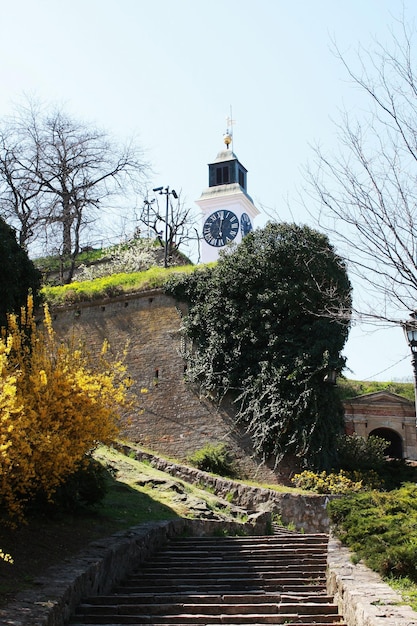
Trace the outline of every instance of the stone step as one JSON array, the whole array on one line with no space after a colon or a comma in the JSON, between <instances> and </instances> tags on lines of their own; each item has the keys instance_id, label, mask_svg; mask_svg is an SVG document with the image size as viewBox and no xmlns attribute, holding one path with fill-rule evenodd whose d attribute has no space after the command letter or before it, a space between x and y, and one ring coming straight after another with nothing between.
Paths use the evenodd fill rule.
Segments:
<instances>
[{"instance_id":1,"label":"stone step","mask_svg":"<svg viewBox=\"0 0 417 626\"><path fill-rule=\"evenodd\" d=\"M192 614L201 614L213 616L226 614L239 615L253 614L255 606L247 600L242 603L223 603L219 604L193 603L144 604L124 603L99 604L85 603L81 604L78 610L78 614L86 615L104 615L111 614L136 615L141 614L162 616L176 615L181 613ZM337 606L333 604L323 604L307 603L301 604L279 603L256 603L256 613L267 615L273 614L312 615L320 616L337 615Z\"/></svg>"},{"instance_id":2,"label":"stone step","mask_svg":"<svg viewBox=\"0 0 417 626\"><path fill-rule=\"evenodd\" d=\"M273 524L273 534L256 535L260 541L271 542L275 541L278 538L286 538L295 542L300 542L309 540L327 542L328 538L327 533L300 533L297 531L292 531L280 526ZM179 543L191 541L195 543L215 543L217 544L223 542L249 543L252 536L245 535L239 536L231 536L229 535L221 537L210 535L202 535L200 536L194 536L178 537L173 539L173 542Z\"/></svg>"},{"instance_id":3,"label":"stone step","mask_svg":"<svg viewBox=\"0 0 417 626\"><path fill-rule=\"evenodd\" d=\"M242 572L238 570L233 570L217 568L210 572L198 571L188 571L180 575L173 576L169 571L152 573L152 570L148 571L145 570L134 573L125 580L123 584L129 586L133 585L144 584L148 581L149 585L160 584L189 584L189 582L193 582L204 587L205 584L212 584L217 581L239 584L240 581L245 584L252 579L258 588L260 582L267 582L280 584L280 582L285 583L290 580L294 581L298 580L301 585L311 581L316 584L325 579L325 568L319 568L306 572L291 568L283 568L269 569L265 571L260 571L250 570L246 572Z\"/></svg>"},{"instance_id":4,"label":"stone step","mask_svg":"<svg viewBox=\"0 0 417 626\"><path fill-rule=\"evenodd\" d=\"M257 543L246 541L233 542L230 539L217 542L193 541L188 544L183 540L173 539L165 548L167 553L171 551L191 550L196 550L207 551L212 550L225 552L230 550L235 551L262 551L276 549L300 549L304 547L308 549L314 549L319 550L328 544L327 540L313 541L306 539L297 542L289 541L286 538L280 539L273 538L269 540L263 538Z\"/></svg>"},{"instance_id":5,"label":"stone step","mask_svg":"<svg viewBox=\"0 0 417 626\"><path fill-rule=\"evenodd\" d=\"M279 531L274 534L258 535L259 542L266 543L289 542L298 543L315 542L326 543L328 539L326 533L304 533ZM230 543L234 542L238 544L249 544L252 535L247 535L233 536L229 535L221 536L208 535L192 536L185 536L172 538L172 543L195 543L206 544L215 543L218 545L221 543Z\"/></svg>"},{"instance_id":6,"label":"stone step","mask_svg":"<svg viewBox=\"0 0 417 626\"><path fill-rule=\"evenodd\" d=\"M159 593L117 594L93 597L88 600L91 605L98 604L124 604L175 603L196 603L213 604L244 603L250 601L252 604L297 602L298 603L332 604L333 600L331 596L324 595L300 594L265 593L261 592L249 594L196 594L170 593L163 594Z\"/></svg>"},{"instance_id":7,"label":"stone step","mask_svg":"<svg viewBox=\"0 0 417 626\"><path fill-rule=\"evenodd\" d=\"M221 542L210 542L196 541L190 542L189 546L182 540L173 540L167 548L167 551L187 549L206 550L213 549L217 551L224 550L250 550L257 551L282 548L291 548L298 549L304 546L313 549L319 549L327 545L327 541L310 541L306 539L295 542L284 539L279 539L273 538L270 540L262 540L257 544L247 541L242 541L235 543L229 540Z\"/></svg>"},{"instance_id":8,"label":"stone step","mask_svg":"<svg viewBox=\"0 0 417 626\"><path fill-rule=\"evenodd\" d=\"M141 580L145 578L149 580L157 579L161 580L178 579L178 580L192 578L204 582L204 580L231 578L235 579L252 577L254 580L259 579L268 578L272 579L279 578L297 577L301 579L310 578L320 578L324 573L325 569L321 567L301 564L300 567L292 566L282 566L274 568L268 567L246 568L214 567L205 571L201 565L196 568L161 568L155 569L151 568L147 569L139 570L132 575L128 580Z\"/></svg>"},{"instance_id":9,"label":"stone step","mask_svg":"<svg viewBox=\"0 0 417 626\"><path fill-rule=\"evenodd\" d=\"M157 585L158 593L171 594L176 592L184 594L188 593L195 595L202 592L212 595L218 593L241 594L255 594L261 591L272 592L279 590L286 593L299 593L303 592L310 593L325 594L326 590L325 580L319 585L308 584L300 585L298 581L290 580L278 586L276 583L270 584L267 581L263 583L261 587L250 583L237 585L229 584L218 584L206 585L203 592L197 585L179 585L171 586ZM119 587L114 590L116 594L123 594L127 593L131 594L150 593L155 592L155 585L150 586L142 585L129 587Z\"/></svg>"},{"instance_id":10,"label":"stone step","mask_svg":"<svg viewBox=\"0 0 417 626\"><path fill-rule=\"evenodd\" d=\"M193 577L202 575L205 578L211 578L214 576L232 575L238 577L244 577L250 574L256 577L261 577L265 575L269 575L273 576L278 574L297 573L301 570L304 576L315 576L321 574L325 568L317 564L304 563L301 559L299 564L278 564L275 568L270 565L262 565L258 564L252 565L245 564L240 565L216 564L205 567L201 564L190 564L189 568L183 567L163 567L165 566L144 568L135 572L134 576L138 578L145 576L148 578L163 577Z\"/></svg>"},{"instance_id":11,"label":"stone step","mask_svg":"<svg viewBox=\"0 0 417 626\"><path fill-rule=\"evenodd\" d=\"M111 621L105 622L101 621L89 622L71 622L71 626L81 626L87 623L94 624L97 626L123 626L123 624L129 624L132 626L164 626L165 622L158 622L154 620L148 622L142 621L138 621L140 618L129 617L120 622L116 616L116 621ZM309 623L313 626L329 626L329 622L305 622L290 619L284 622L280 621L271 622L274 624L285 624L285 626L304 626ZM203 624L210 626L210 622L200 621L202 622L182 622L180 621L175 623L175 626L200 626ZM242 622L237 623L236 620L227 622L228 626L242 626ZM347 626L345 622L342 620L338 622L330 622L330 624L335 624L335 626ZM250 626L263 626L261 622L250 622Z\"/></svg>"},{"instance_id":12,"label":"stone step","mask_svg":"<svg viewBox=\"0 0 417 626\"><path fill-rule=\"evenodd\" d=\"M295 615L291 613L273 614L267 615L255 613L245 615L241 614L231 615L224 614L215 616L211 615L182 613L177 615L160 615L156 616L143 614L139 616L114 614L108 615L88 615L80 621L71 621L72 626L78 626L82 624L96 624L96 626L102 626L106 625L119 626L123 624L134 624L137 626L144 624L156 626L160 624L170 624L191 626L194 624L226 624L240 626L243 624L251 624L251 626L258 624L284 624L287 626L298 624L311 624L315 626L334 624L338 626L344 626L343 621L339 616Z\"/></svg>"},{"instance_id":13,"label":"stone step","mask_svg":"<svg viewBox=\"0 0 417 626\"><path fill-rule=\"evenodd\" d=\"M86 599L79 607L71 623L78 626L88 624L120 626L124 624L132 624L190 626L220 624L251 626L270 624L284 624L288 626L345 626L332 599L326 594L326 575L327 535L302 535L281 530L277 536L227 538L183 538L172 541L134 571L121 585L105 596Z\"/></svg>"},{"instance_id":14,"label":"stone step","mask_svg":"<svg viewBox=\"0 0 417 626\"><path fill-rule=\"evenodd\" d=\"M290 585L292 592L294 588L306 591L310 588L315 589L326 585L325 574L313 578L309 576L303 576L298 573L289 572L285 574L280 573L276 575L257 577L249 576L239 577L235 576L211 577L184 577L175 579L163 578L132 577L124 581L122 586L116 587L115 593L124 588L130 592L135 588L148 592L161 591L163 587L166 594L166 589L185 589L206 592L211 589L227 592L231 587L235 591L240 588L246 592L250 589L257 591L263 590L269 592L285 592Z\"/></svg>"},{"instance_id":15,"label":"stone step","mask_svg":"<svg viewBox=\"0 0 417 626\"><path fill-rule=\"evenodd\" d=\"M249 562L254 561L275 560L295 562L301 558L321 561L326 558L323 554L324 548L315 551L309 550L302 550L301 548L296 550L286 550L274 549L258 552L246 550L247 551L216 551L212 550L202 551L177 551L159 556L155 559L154 563L169 562L197 561L203 558L209 562L214 562L223 561L230 562L237 561L239 562L244 560Z\"/></svg>"},{"instance_id":16,"label":"stone step","mask_svg":"<svg viewBox=\"0 0 417 626\"><path fill-rule=\"evenodd\" d=\"M235 545L229 541L222 544L195 543L188 546L181 542L172 543L166 551L167 554L171 553L180 552L185 549L193 553L193 551L206 553L211 551L224 553L228 551L237 552L267 552L273 550L279 550L290 551L297 550L299 551L304 550L319 551L328 546L327 542L311 543L306 541L295 543L285 541L279 542L274 542L251 544L246 542Z\"/></svg>"}]
</instances>

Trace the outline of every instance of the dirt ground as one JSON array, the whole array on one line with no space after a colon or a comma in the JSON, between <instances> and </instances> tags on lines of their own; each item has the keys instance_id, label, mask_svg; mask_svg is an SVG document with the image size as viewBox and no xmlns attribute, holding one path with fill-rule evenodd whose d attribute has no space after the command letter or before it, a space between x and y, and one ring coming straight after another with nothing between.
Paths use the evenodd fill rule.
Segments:
<instances>
[{"instance_id":1,"label":"dirt ground","mask_svg":"<svg viewBox=\"0 0 417 626\"><path fill-rule=\"evenodd\" d=\"M114 524L109 522L94 515L83 515L57 520L44 519L40 517L33 519L26 525L14 530L0 527L0 546L3 552L11 554L13 558L13 565L0 560L0 605L9 602L19 590L33 583L49 566L57 564L76 554L96 538L106 536L115 531Z\"/></svg>"}]
</instances>

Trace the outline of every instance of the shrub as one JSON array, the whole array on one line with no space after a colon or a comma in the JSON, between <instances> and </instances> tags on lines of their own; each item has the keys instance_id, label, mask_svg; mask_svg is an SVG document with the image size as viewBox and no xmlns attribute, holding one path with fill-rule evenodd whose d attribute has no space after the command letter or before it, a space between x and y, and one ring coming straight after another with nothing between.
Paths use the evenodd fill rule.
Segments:
<instances>
[{"instance_id":1,"label":"shrub","mask_svg":"<svg viewBox=\"0 0 417 626\"><path fill-rule=\"evenodd\" d=\"M43 493L39 495L31 506L31 508L43 510L61 510L72 511L87 506L93 506L101 502L107 494L110 474L106 468L88 453L79 464L75 471L68 475L58 487L53 496L53 503L48 502Z\"/></svg>"},{"instance_id":2,"label":"shrub","mask_svg":"<svg viewBox=\"0 0 417 626\"><path fill-rule=\"evenodd\" d=\"M188 461L194 466L201 470L225 476L232 477L236 476L236 469L226 444L222 443L218 444L209 444L198 450L188 457Z\"/></svg>"},{"instance_id":3,"label":"shrub","mask_svg":"<svg viewBox=\"0 0 417 626\"><path fill-rule=\"evenodd\" d=\"M371 435L366 439L356 434L351 435L340 435L337 439L337 447L339 463L340 468L348 471L355 470L366 470L370 469L379 470L386 462L385 453L388 443L385 439Z\"/></svg>"},{"instance_id":4,"label":"shrub","mask_svg":"<svg viewBox=\"0 0 417 626\"><path fill-rule=\"evenodd\" d=\"M413 482L417 483L417 467L410 464L406 459L389 459L378 472L384 482L385 490L391 490L400 488L403 483L409 482Z\"/></svg>"},{"instance_id":5,"label":"shrub","mask_svg":"<svg viewBox=\"0 0 417 626\"><path fill-rule=\"evenodd\" d=\"M324 235L307 227L269 222L264 228L252 232L237 246L233 246L211 267L168 283L166 289L168 293L189 306L182 325L187 341L183 344L187 367L186 380L197 385L201 394L219 403L224 399L235 404L234 420L243 427L251 438L255 452L264 460L280 462L286 457L294 457L302 466L317 469L331 469L336 461L334 439L343 428L343 408L334 387L325 382L330 370L340 372L345 363L341 353L349 332L349 321L344 315L336 319L321 313L330 309L349 312L351 305L351 287L344 263ZM303 339L307 334L309 338L308 347Z\"/></svg>"},{"instance_id":6,"label":"shrub","mask_svg":"<svg viewBox=\"0 0 417 626\"><path fill-rule=\"evenodd\" d=\"M397 490L384 493L373 491L350 495L344 498L330 502L328 507L330 518L336 533L356 555L356 559L364 559L367 565L383 576L408 577L413 581L417 583L417 543L415 530L417 526L417 485L408 483Z\"/></svg>"},{"instance_id":7,"label":"shrub","mask_svg":"<svg viewBox=\"0 0 417 626\"><path fill-rule=\"evenodd\" d=\"M77 275L77 281L91 280L120 273L142 272L150 268L151 266L158 265L156 255L155 244L153 240L143 239L135 239L127 243L114 246L100 262L92 265L80 265Z\"/></svg>"},{"instance_id":8,"label":"shrub","mask_svg":"<svg viewBox=\"0 0 417 626\"><path fill-rule=\"evenodd\" d=\"M322 494L344 494L362 491L368 489L381 487L381 480L375 471L364 472L357 471L351 472L341 470L338 472L328 473L324 471L320 473L316 473L311 471L305 471L293 477L292 482L296 487Z\"/></svg>"},{"instance_id":9,"label":"shrub","mask_svg":"<svg viewBox=\"0 0 417 626\"><path fill-rule=\"evenodd\" d=\"M127 389L125 368L122 362L108 359L108 345L104 344L100 356L93 361L81 345L69 346L59 342L55 336L48 310L45 306L44 327L37 327L33 313L33 303L29 297L27 309L23 309L19 320L16 315L9 315L8 328L0 338L0 409L2 417L0 423L0 502L2 514L9 519L22 518L27 503L40 494L51 501L57 488L78 469L82 460L99 442L110 443L118 432L118 409L125 402Z\"/></svg>"},{"instance_id":10,"label":"shrub","mask_svg":"<svg viewBox=\"0 0 417 626\"><path fill-rule=\"evenodd\" d=\"M37 300L41 283L41 275L29 258L27 252L17 243L15 231L0 217L0 265L1 269L0 292L0 326L5 326L7 322L7 314L19 312L21 306L25 305L28 294L31 291Z\"/></svg>"}]
</instances>

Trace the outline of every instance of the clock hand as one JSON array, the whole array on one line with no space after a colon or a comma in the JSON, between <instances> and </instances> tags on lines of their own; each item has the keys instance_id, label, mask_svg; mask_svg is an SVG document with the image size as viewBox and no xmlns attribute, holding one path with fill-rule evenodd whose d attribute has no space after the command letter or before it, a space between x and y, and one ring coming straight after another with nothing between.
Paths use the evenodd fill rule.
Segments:
<instances>
[{"instance_id":1,"label":"clock hand","mask_svg":"<svg viewBox=\"0 0 417 626\"><path fill-rule=\"evenodd\" d=\"M223 215L221 218L220 216L219 231L219 237L222 237L222 227L224 219Z\"/></svg>"}]
</instances>

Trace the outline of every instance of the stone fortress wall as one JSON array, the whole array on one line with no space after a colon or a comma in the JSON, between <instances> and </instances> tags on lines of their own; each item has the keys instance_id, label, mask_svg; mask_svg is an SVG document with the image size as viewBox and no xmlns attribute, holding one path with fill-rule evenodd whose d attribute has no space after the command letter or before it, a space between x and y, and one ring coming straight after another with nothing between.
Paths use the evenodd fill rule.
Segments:
<instances>
[{"instance_id":1,"label":"stone fortress wall","mask_svg":"<svg viewBox=\"0 0 417 626\"><path fill-rule=\"evenodd\" d=\"M138 409L123 418L123 436L155 452L184 461L188 455L209 443L217 444L223 441L228 445L248 478L271 483L277 482L277 475L254 455L249 436L234 426L232 409L226 406L219 411L214 404L202 398L184 380L184 361L180 354L181 342L181 311L173 298L164 294L160 289L51 309L53 327L60 338L75 341L81 339L92 353L98 353L105 339L109 341L111 350L114 354L121 353L127 345L126 363L133 382L132 389L138 399ZM147 389L147 393L141 393L141 389Z\"/></svg>"},{"instance_id":2,"label":"stone fortress wall","mask_svg":"<svg viewBox=\"0 0 417 626\"><path fill-rule=\"evenodd\" d=\"M223 402L221 408L199 396L198 391L184 381L185 363L181 355L181 308L176 301L161 290L152 290L52 309L53 325L59 337L70 340L82 340L92 353L99 353L104 340L109 340L112 353L120 355L127 346L126 364L133 383L132 389L137 399L137 409L123 418L123 436L155 452L183 461L188 455L208 444L226 443L238 461L246 477L272 483L277 482L278 471L261 463L254 453L250 438L234 424L232 407ZM392 440L393 456L417 459L417 435L414 404L399 396L384 391L362 396L345 401L346 432L367 436L377 434ZM287 471L283 469L280 480L284 480ZM148 393L141 393L141 389L146 389Z\"/></svg>"}]
</instances>

